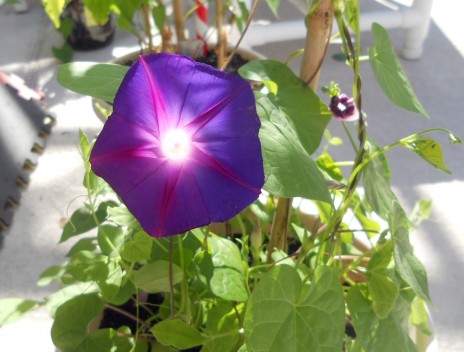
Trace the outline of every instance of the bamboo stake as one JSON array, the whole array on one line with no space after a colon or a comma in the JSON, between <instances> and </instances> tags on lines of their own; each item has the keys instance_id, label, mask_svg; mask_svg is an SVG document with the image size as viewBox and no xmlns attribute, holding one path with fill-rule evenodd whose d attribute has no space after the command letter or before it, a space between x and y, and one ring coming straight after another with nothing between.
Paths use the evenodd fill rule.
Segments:
<instances>
[{"instance_id":1,"label":"bamboo stake","mask_svg":"<svg viewBox=\"0 0 464 352\"><path fill-rule=\"evenodd\" d=\"M174 50L172 40L172 34L171 30L165 22L164 25L158 30L160 31L162 40L161 41L161 51L164 52L174 52ZM157 0L158 5L160 6L164 6L163 0Z\"/></svg>"},{"instance_id":2,"label":"bamboo stake","mask_svg":"<svg viewBox=\"0 0 464 352\"><path fill-rule=\"evenodd\" d=\"M306 18L307 33L301 69L300 72L300 76L314 92L316 91L322 63L326 54L332 27L333 15L333 7L332 0L322 0L316 8L311 10L310 14Z\"/></svg>"},{"instance_id":3,"label":"bamboo stake","mask_svg":"<svg viewBox=\"0 0 464 352\"><path fill-rule=\"evenodd\" d=\"M219 68L223 67L223 66L226 61L226 42L227 40L225 31L223 27L223 19L224 13L223 0L216 0L216 16L217 40L218 40L216 49L217 61L217 67Z\"/></svg>"},{"instance_id":4,"label":"bamboo stake","mask_svg":"<svg viewBox=\"0 0 464 352\"><path fill-rule=\"evenodd\" d=\"M183 4L182 0L174 0L173 3L173 13L175 28L176 29L177 43L180 46L181 43L185 41L184 15L183 12Z\"/></svg>"},{"instance_id":5,"label":"bamboo stake","mask_svg":"<svg viewBox=\"0 0 464 352\"><path fill-rule=\"evenodd\" d=\"M317 7L311 9L310 14L306 16L307 34L306 38L302 64L300 72L300 77L306 82L310 89L316 92L320 71L320 69L326 53L331 33L333 16L333 7L332 0L321 0ZM292 207L292 198L278 198L277 205L272 227L270 240L268 246L268 254L267 259L269 263L273 262L272 257L272 252L277 248L287 251L287 236Z\"/></svg>"}]
</instances>

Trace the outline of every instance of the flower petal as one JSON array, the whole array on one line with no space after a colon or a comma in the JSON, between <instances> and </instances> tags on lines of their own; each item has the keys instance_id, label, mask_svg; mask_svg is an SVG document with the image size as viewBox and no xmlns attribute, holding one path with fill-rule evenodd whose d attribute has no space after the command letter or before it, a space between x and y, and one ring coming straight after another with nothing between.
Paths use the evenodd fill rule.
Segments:
<instances>
[{"instance_id":1,"label":"flower petal","mask_svg":"<svg viewBox=\"0 0 464 352\"><path fill-rule=\"evenodd\" d=\"M253 93L248 83L239 77L228 74L178 55L166 54L152 54L142 58L132 66L125 78L115 98L114 112L105 125L95 145L91 155L92 170L109 183L139 221L146 232L157 237L172 235L216 221L224 221L234 216L257 198L264 183L264 175L261 148L258 136L260 122L257 115ZM165 152L165 145L172 145L175 151L177 141L165 143L169 136L184 136L188 138L182 141L190 144L186 156L180 159Z\"/></svg>"}]
</instances>

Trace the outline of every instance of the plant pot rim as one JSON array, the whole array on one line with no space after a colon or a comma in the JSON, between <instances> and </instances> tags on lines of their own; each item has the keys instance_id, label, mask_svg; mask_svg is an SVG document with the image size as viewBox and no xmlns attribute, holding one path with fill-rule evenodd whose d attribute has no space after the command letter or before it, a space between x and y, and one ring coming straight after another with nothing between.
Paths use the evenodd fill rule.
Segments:
<instances>
[{"instance_id":1,"label":"plant pot rim","mask_svg":"<svg viewBox=\"0 0 464 352\"><path fill-rule=\"evenodd\" d=\"M107 121L107 115L101 110L105 109L107 110L111 109L111 104L102 100L98 98L92 97L92 107L94 112L97 116L103 123ZM109 61L109 63L120 64L126 61L132 60L136 57L150 53L148 49L142 50L136 50L122 56ZM238 48L236 53L241 55L244 58L249 61L264 59L266 57L256 51L249 49L242 48ZM232 51L233 49L230 45L227 50Z\"/></svg>"}]
</instances>

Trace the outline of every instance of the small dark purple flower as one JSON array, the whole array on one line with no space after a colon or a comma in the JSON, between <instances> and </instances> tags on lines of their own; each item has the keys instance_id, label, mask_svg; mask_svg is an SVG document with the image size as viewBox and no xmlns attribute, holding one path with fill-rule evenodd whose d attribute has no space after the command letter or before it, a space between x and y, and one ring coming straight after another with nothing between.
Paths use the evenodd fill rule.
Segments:
<instances>
[{"instance_id":1,"label":"small dark purple flower","mask_svg":"<svg viewBox=\"0 0 464 352\"><path fill-rule=\"evenodd\" d=\"M162 237L176 234L217 221L222 222L234 216L258 198L264 182L263 160L258 135L260 124L256 111L253 93L247 81L182 56L163 53L144 56L130 68L115 97L113 113L109 118L95 144L90 159L93 171L107 181L121 198L149 235Z\"/></svg>"},{"instance_id":2,"label":"small dark purple flower","mask_svg":"<svg viewBox=\"0 0 464 352\"><path fill-rule=\"evenodd\" d=\"M342 121L356 121L359 117L359 113L354 101L354 99L350 97L345 94L341 93L332 97L329 107L335 119Z\"/></svg>"}]
</instances>

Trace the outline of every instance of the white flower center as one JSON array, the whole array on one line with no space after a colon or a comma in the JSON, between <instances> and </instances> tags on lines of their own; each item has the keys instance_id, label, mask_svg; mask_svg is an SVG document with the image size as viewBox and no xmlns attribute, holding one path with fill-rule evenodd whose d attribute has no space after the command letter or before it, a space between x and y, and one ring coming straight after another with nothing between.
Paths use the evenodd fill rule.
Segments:
<instances>
[{"instance_id":1,"label":"white flower center","mask_svg":"<svg viewBox=\"0 0 464 352\"><path fill-rule=\"evenodd\" d=\"M172 160L179 161L185 160L188 156L190 152L191 143L190 139L186 133L181 130L175 129L167 132L162 142L162 150L166 157Z\"/></svg>"}]
</instances>

